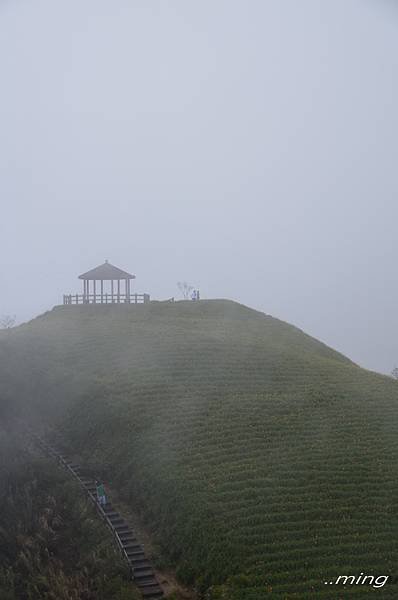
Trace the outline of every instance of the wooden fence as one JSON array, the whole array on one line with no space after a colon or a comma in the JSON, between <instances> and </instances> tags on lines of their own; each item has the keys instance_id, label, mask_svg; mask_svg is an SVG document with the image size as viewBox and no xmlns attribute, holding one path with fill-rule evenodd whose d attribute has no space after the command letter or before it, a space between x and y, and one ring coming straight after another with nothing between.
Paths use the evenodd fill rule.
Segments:
<instances>
[{"instance_id":1,"label":"wooden fence","mask_svg":"<svg viewBox=\"0 0 398 600\"><path fill-rule=\"evenodd\" d=\"M82 294L71 294L63 296L63 304L66 305L91 304L140 304L150 302L150 294L132 294L128 295L124 294L116 294L104 293L102 294L90 294L86 295Z\"/></svg>"}]
</instances>

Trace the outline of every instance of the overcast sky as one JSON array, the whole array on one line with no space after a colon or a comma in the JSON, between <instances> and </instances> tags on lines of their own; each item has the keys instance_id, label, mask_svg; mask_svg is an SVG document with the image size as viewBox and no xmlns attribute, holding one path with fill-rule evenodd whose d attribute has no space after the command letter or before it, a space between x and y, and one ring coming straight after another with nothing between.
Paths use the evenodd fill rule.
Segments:
<instances>
[{"instance_id":1,"label":"overcast sky","mask_svg":"<svg viewBox=\"0 0 398 600\"><path fill-rule=\"evenodd\" d=\"M136 274L135 289L160 299L178 295L176 282L183 279L199 287L204 298L231 298L295 324L368 368L388 372L398 363L398 147L398 13L388 1L357 0L0 0L0 115L1 281L0 314L15 313L20 323L61 302L63 293L81 290L77 275L106 260Z\"/></svg>"}]
</instances>

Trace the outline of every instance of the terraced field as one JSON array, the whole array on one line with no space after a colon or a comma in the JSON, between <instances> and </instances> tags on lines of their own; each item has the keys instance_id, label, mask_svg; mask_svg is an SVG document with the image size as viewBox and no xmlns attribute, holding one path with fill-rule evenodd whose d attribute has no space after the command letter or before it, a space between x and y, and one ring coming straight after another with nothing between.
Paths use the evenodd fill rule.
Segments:
<instances>
[{"instance_id":1,"label":"terraced field","mask_svg":"<svg viewBox=\"0 0 398 600\"><path fill-rule=\"evenodd\" d=\"M123 306L60 307L22 327L0 335L0 365L2 398L10 411L21 405L25 414L59 423L72 450L86 458L86 462L105 465L105 476L139 509L161 547L163 559L173 563L181 580L194 586L210 600L311 599L363 598L375 594L382 598L398 598L398 586L390 581L380 588L363 584L330 585L340 575L397 575L398 421L398 383L390 379L361 369L343 356L287 324L227 300Z\"/></svg>"}]
</instances>

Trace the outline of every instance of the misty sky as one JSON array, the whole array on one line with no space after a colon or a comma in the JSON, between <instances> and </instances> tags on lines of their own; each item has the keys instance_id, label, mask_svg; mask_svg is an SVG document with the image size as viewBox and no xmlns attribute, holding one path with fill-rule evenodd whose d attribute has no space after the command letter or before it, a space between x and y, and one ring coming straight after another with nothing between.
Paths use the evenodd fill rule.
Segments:
<instances>
[{"instance_id":1,"label":"misty sky","mask_svg":"<svg viewBox=\"0 0 398 600\"><path fill-rule=\"evenodd\" d=\"M135 290L162 299L178 295L176 281L185 280L199 287L204 298L229 297L295 324L368 368L389 372L398 362L398 164L398 10L383 0L139 0L0 0L0 113L1 283L0 314L15 313L20 323L61 302L63 293L81 291L77 275L106 260L136 274Z\"/></svg>"}]
</instances>

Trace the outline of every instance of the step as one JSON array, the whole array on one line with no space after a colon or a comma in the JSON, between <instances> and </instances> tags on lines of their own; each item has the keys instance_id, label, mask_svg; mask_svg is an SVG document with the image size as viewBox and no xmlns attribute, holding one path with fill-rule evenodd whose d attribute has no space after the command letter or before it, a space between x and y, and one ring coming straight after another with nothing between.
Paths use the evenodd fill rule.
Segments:
<instances>
[{"instance_id":1,"label":"step","mask_svg":"<svg viewBox=\"0 0 398 600\"><path fill-rule=\"evenodd\" d=\"M107 519L111 520L112 518L116 518L120 517L120 514L118 512L114 511L106 512L105 510L105 512Z\"/></svg>"},{"instance_id":2,"label":"step","mask_svg":"<svg viewBox=\"0 0 398 600\"><path fill-rule=\"evenodd\" d=\"M119 523L115 524L110 523L111 527L119 534L128 533L134 534L133 533L130 528L127 524Z\"/></svg>"},{"instance_id":3,"label":"step","mask_svg":"<svg viewBox=\"0 0 398 600\"><path fill-rule=\"evenodd\" d=\"M133 567L132 570L133 578L137 585L141 587L156 583L155 573L154 573L152 569L148 569L145 571L138 571L136 572Z\"/></svg>"},{"instance_id":4,"label":"step","mask_svg":"<svg viewBox=\"0 0 398 600\"><path fill-rule=\"evenodd\" d=\"M124 519L118 518L108 519L108 517L106 518L109 524L112 525L113 528L116 529L116 527L123 527L128 524L126 522Z\"/></svg>"},{"instance_id":5,"label":"step","mask_svg":"<svg viewBox=\"0 0 398 600\"><path fill-rule=\"evenodd\" d=\"M137 548L138 546L138 541L136 537L133 533L126 533L128 534L121 532L122 533L116 532L118 536L123 547L126 548L130 543L130 548L132 547L131 544L137 544Z\"/></svg>"},{"instance_id":6,"label":"step","mask_svg":"<svg viewBox=\"0 0 398 600\"><path fill-rule=\"evenodd\" d=\"M163 596L163 592L158 583L154 583L144 587L139 586L141 594L146 598L155 597L161 597Z\"/></svg>"},{"instance_id":7,"label":"step","mask_svg":"<svg viewBox=\"0 0 398 600\"><path fill-rule=\"evenodd\" d=\"M150 600L153 598L164 598L164 596L162 590L159 588L155 588L155 589L144 594L142 590L141 592L142 596L146 599Z\"/></svg>"},{"instance_id":8,"label":"step","mask_svg":"<svg viewBox=\"0 0 398 600\"><path fill-rule=\"evenodd\" d=\"M146 560L146 559L145 555L139 554L141 555L133 555L127 554L127 557L131 567L135 567L138 563L138 561L142 561Z\"/></svg>"},{"instance_id":9,"label":"step","mask_svg":"<svg viewBox=\"0 0 398 600\"><path fill-rule=\"evenodd\" d=\"M151 591L152 590L148 590L145 594L142 590L141 593L144 598L149 600L153 598L163 598L164 596L162 591L160 587L156 587Z\"/></svg>"},{"instance_id":10,"label":"step","mask_svg":"<svg viewBox=\"0 0 398 600\"><path fill-rule=\"evenodd\" d=\"M161 589L158 582L153 574L144 579L140 580L137 581L135 577L133 577L133 578L136 583L136 584L140 589L140 591L144 590L144 589L157 587Z\"/></svg>"},{"instance_id":11,"label":"step","mask_svg":"<svg viewBox=\"0 0 398 600\"><path fill-rule=\"evenodd\" d=\"M143 560L147 558L142 550L128 550L124 549L124 550L130 561L137 560Z\"/></svg>"},{"instance_id":12,"label":"step","mask_svg":"<svg viewBox=\"0 0 398 600\"><path fill-rule=\"evenodd\" d=\"M138 540L134 538L133 540L125 540L123 544L123 548L127 551L136 552L144 552L144 549L142 545Z\"/></svg>"},{"instance_id":13,"label":"step","mask_svg":"<svg viewBox=\"0 0 398 600\"><path fill-rule=\"evenodd\" d=\"M150 580L154 579L155 576L153 570L150 568L143 569L141 570L136 570L133 566L133 576L134 580L139 581L140 585Z\"/></svg>"},{"instance_id":14,"label":"step","mask_svg":"<svg viewBox=\"0 0 398 600\"><path fill-rule=\"evenodd\" d=\"M125 532L126 533L133 533L130 527L127 523L123 521L123 522L114 526L114 528L117 533L121 533Z\"/></svg>"},{"instance_id":15,"label":"step","mask_svg":"<svg viewBox=\"0 0 398 600\"><path fill-rule=\"evenodd\" d=\"M135 558L130 559L130 561L134 569L135 570L139 569L152 568L150 561L146 558L142 558L138 558L134 559Z\"/></svg>"},{"instance_id":16,"label":"step","mask_svg":"<svg viewBox=\"0 0 398 600\"><path fill-rule=\"evenodd\" d=\"M118 528L113 528L115 534L119 537L122 544L124 546L130 543L138 543L138 541L135 535L132 531L128 530L122 530L120 531L116 529Z\"/></svg>"},{"instance_id":17,"label":"step","mask_svg":"<svg viewBox=\"0 0 398 600\"><path fill-rule=\"evenodd\" d=\"M123 548L127 553L138 554L143 554L144 550L141 544L137 541L132 542L128 541L124 543L123 544Z\"/></svg>"},{"instance_id":18,"label":"step","mask_svg":"<svg viewBox=\"0 0 398 600\"><path fill-rule=\"evenodd\" d=\"M106 517L109 522L114 526L121 524L125 524L126 522L120 515L109 517L108 513L106 516Z\"/></svg>"},{"instance_id":19,"label":"step","mask_svg":"<svg viewBox=\"0 0 398 600\"><path fill-rule=\"evenodd\" d=\"M114 512L111 513L107 512L109 513L105 513L107 519L112 522L121 521L122 521L125 523L126 523L125 519L118 513Z\"/></svg>"},{"instance_id":20,"label":"step","mask_svg":"<svg viewBox=\"0 0 398 600\"><path fill-rule=\"evenodd\" d=\"M121 537L124 539L128 538L132 541L135 541L136 539L135 533L130 529L132 528L127 527L127 528L119 530L116 530L120 538Z\"/></svg>"},{"instance_id":21,"label":"step","mask_svg":"<svg viewBox=\"0 0 398 600\"><path fill-rule=\"evenodd\" d=\"M131 563L135 563L137 561L146 559L145 554L143 551L131 551L125 550L126 553Z\"/></svg>"},{"instance_id":22,"label":"step","mask_svg":"<svg viewBox=\"0 0 398 600\"><path fill-rule=\"evenodd\" d=\"M136 569L133 564L131 566L134 580L136 580L137 581L139 585L147 584L149 580L151 580L155 578L155 574L152 568L148 567L141 569Z\"/></svg>"},{"instance_id":23,"label":"step","mask_svg":"<svg viewBox=\"0 0 398 600\"><path fill-rule=\"evenodd\" d=\"M152 575L151 577L144 580L137 580L134 576L133 579L135 585L139 588L140 592L144 592L142 591L149 589L147 588L152 589L159 585L156 580Z\"/></svg>"}]
</instances>

